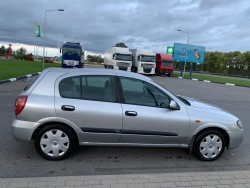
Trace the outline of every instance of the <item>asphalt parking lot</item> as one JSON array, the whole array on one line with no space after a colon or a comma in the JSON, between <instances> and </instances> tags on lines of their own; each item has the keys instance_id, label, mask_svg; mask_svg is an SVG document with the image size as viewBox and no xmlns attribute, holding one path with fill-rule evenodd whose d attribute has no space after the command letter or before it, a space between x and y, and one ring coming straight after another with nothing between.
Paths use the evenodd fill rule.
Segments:
<instances>
[{"instance_id":1,"label":"asphalt parking lot","mask_svg":"<svg viewBox=\"0 0 250 188\"><path fill-rule=\"evenodd\" d=\"M250 162L249 158L250 154L249 122L250 118L250 88L241 87L195 81L175 78L150 76L170 91L174 93L198 99L218 106L232 113L241 119L245 130L245 138L241 146L237 149L225 151L221 158L213 162L203 162L199 160L193 155L186 154L181 148L145 148L123 147L80 147L76 148L72 155L64 161L46 161L37 154L33 145L28 145L15 141L11 133L11 122L14 117L14 102L16 98L22 90L33 78L4 84L0 84L0 136L1 140L0 145L1 152L0 159L0 177L33 177L56 176L92 175L103 174L119 174L142 173L156 173L204 171L250 170Z\"/></svg>"}]
</instances>

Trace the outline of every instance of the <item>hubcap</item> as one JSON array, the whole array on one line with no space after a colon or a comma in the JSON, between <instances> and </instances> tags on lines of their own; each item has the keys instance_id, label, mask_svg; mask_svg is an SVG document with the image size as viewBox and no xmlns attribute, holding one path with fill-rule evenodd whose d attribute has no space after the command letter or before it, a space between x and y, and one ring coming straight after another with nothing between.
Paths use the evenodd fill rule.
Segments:
<instances>
[{"instance_id":1,"label":"hubcap","mask_svg":"<svg viewBox=\"0 0 250 188\"><path fill-rule=\"evenodd\" d=\"M222 146L222 141L220 137L214 134L210 134L203 139L200 144L200 153L204 156L202 157L209 158L213 158L217 156L221 152Z\"/></svg>"},{"instance_id":2,"label":"hubcap","mask_svg":"<svg viewBox=\"0 0 250 188\"><path fill-rule=\"evenodd\" d=\"M56 129L55 129L45 132L41 138L40 142L40 146L43 152L47 155L55 157L60 156L61 156L68 150L70 142L68 136L63 131Z\"/></svg>"}]
</instances>

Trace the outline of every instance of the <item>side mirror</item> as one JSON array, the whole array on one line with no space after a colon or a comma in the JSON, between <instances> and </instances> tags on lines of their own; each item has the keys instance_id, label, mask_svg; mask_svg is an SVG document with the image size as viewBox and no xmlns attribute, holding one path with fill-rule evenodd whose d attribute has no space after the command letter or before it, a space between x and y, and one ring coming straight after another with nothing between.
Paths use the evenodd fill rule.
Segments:
<instances>
[{"instance_id":1,"label":"side mirror","mask_svg":"<svg viewBox=\"0 0 250 188\"><path fill-rule=\"evenodd\" d=\"M137 60L139 61L140 60L140 56L138 56Z\"/></svg>"},{"instance_id":2,"label":"side mirror","mask_svg":"<svg viewBox=\"0 0 250 188\"><path fill-rule=\"evenodd\" d=\"M60 54L61 52L61 47L60 49Z\"/></svg>"},{"instance_id":3,"label":"side mirror","mask_svg":"<svg viewBox=\"0 0 250 188\"><path fill-rule=\"evenodd\" d=\"M181 109L180 108L177 103L173 100L171 100L169 104L170 109L177 110Z\"/></svg>"}]
</instances>

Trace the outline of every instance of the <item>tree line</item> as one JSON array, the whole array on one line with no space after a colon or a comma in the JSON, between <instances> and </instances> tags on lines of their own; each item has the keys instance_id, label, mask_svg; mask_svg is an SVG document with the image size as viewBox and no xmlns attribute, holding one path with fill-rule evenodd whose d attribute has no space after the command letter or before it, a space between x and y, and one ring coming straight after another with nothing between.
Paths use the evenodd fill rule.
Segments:
<instances>
[{"instance_id":1,"label":"tree line","mask_svg":"<svg viewBox=\"0 0 250 188\"><path fill-rule=\"evenodd\" d=\"M25 48L24 47L20 47L22 48L17 49L12 55L15 59L26 60L33 54L27 54L27 52ZM8 48L6 48L2 45L0 48L0 56L4 56L8 55L9 50L9 46Z\"/></svg>"},{"instance_id":2,"label":"tree line","mask_svg":"<svg viewBox=\"0 0 250 188\"><path fill-rule=\"evenodd\" d=\"M230 52L219 52L215 51L217 52L207 52L205 53L204 62L203 64L193 64L193 71L196 71L208 73L214 73L222 75L231 75L246 76L250 76L250 51L243 52L243 53L238 51ZM176 65L179 70L181 69L181 63L176 62ZM190 63L186 63L186 70L190 70Z\"/></svg>"}]
</instances>

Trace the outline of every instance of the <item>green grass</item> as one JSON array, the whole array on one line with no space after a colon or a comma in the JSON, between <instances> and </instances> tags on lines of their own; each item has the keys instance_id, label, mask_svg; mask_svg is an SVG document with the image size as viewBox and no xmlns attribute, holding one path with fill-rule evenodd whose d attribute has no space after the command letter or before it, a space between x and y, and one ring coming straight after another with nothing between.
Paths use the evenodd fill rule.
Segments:
<instances>
[{"instance_id":1,"label":"green grass","mask_svg":"<svg viewBox=\"0 0 250 188\"><path fill-rule=\"evenodd\" d=\"M249 81L247 80L243 80L235 78L236 79L232 78L221 77L205 75L193 74L192 74L191 78L189 75L189 73L185 73L185 78L190 78L190 79L193 78L200 80L207 80L212 82L227 83L239 85L244 86L249 86L250 88L250 79ZM180 76L180 73L178 72L174 72L173 76Z\"/></svg>"},{"instance_id":2,"label":"green grass","mask_svg":"<svg viewBox=\"0 0 250 188\"><path fill-rule=\"evenodd\" d=\"M4 80L12 78L14 78L27 75L27 74L31 74L35 73L40 72L43 70L42 66L42 62L36 62L17 60L1 60L0 58L0 80ZM62 66L60 64L52 63L45 63L45 68L54 67L58 67Z\"/></svg>"},{"instance_id":3,"label":"green grass","mask_svg":"<svg viewBox=\"0 0 250 188\"><path fill-rule=\"evenodd\" d=\"M34 62L18 60L1 60L0 58L0 80L4 80L12 78L14 78L22 76L29 74L40 72L43 70L42 66L42 62ZM190 77L186 72L185 77L186 78L194 78L201 80L208 80L213 82L228 83L245 86L249 86L250 88L250 81L246 80L237 79L231 78L221 77L205 75L194 74ZM61 67L61 65L60 64L52 63L45 63L45 68L54 67ZM180 76L180 72L174 72L174 76Z\"/></svg>"}]
</instances>

